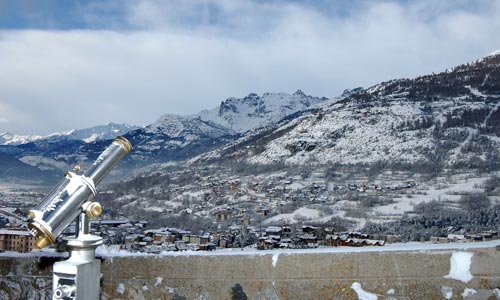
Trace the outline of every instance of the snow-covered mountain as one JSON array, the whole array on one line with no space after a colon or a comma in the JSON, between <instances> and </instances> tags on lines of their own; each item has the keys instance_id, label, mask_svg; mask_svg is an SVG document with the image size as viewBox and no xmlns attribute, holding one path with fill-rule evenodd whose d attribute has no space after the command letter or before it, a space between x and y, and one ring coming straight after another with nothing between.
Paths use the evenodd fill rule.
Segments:
<instances>
[{"instance_id":1,"label":"snow-covered mountain","mask_svg":"<svg viewBox=\"0 0 500 300\"><path fill-rule=\"evenodd\" d=\"M109 140L119 135L123 135L130 131L140 128L139 126L124 124L108 123L110 124L96 126L84 129L76 129L60 132L53 133L47 136L33 135L19 135L8 133L0 133L0 145L19 145L42 140L52 141L67 140L80 140L88 143L100 140Z\"/></svg>"},{"instance_id":2,"label":"snow-covered mountain","mask_svg":"<svg viewBox=\"0 0 500 300\"><path fill-rule=\"evenodd\" d=\"M230 160L261 164L316 164L335 163L352 164L417 165L430 168L441 168L447 166L486 168L500 168L500 54L494 54L482 59L439 73L411 79L399 79L381 83L367 89L346 90L343 95L330 100L305 95L300 90L292 95L281 93L251 94L241 99L229 98L214 110L205 111L193 116L164 115L151 125L133 130L124 135L134 144L134 151L124 159L129 161L128 166L143 166L158 162L181 161L199 155L194 161L201 163ZM27 164L46 170L55 170L65 168L73 163L93 160L110 143L108 139L124 132L114 124L109 124L110 137L103 134L102 128L71 132L52 137L37 139L26 144L0 145L0 152ZM4 139L14 141L12 137L4 135Z\"/></svg>"},{"instance_id":3,"label":"snow-covered mountain","mask_svg":"<svg viewBox=\"0 0 500 300\"><path fill-rule=\"evenodd\" d=\"M252 94L242 99L231 98L225 101L218 107L211 111L205 111L193 116L179 116L166 114L150 125L142 128L111 123L107 125L52 134L48 136L18 136L5 134L0 142L0 152L9 155L22 162L46 171L67 170L72 164L89 162L96 158L100 151L105 148L111 139L118 135L123 135L130 139L135 149L126 159L130 167L142 167L148 164L184 160L224 145L239 137L240 133L262 125L273 123L300 110L312 108L328 99L309 96L299 90L292 95L281 93L267 93L262 96Z\"/></svg>"},{"instance_id":4,"label":"snow-covered mountain","mask_svg":"<svg viewBox=\"0 0 500 300\"><path fill-rule=\"evenodd\" d=\"M123 124L109 123L110 124L97 126L85 129L75 130L68 131L61 134L60 138L64 137L68 139L81 140L88 143L100 140L107 140L115 138L116 136L123 135L129 132L140 128L141 127L127 124ZM51 138L57 137L57 135L52 135Z\"/></svg>"},{"instance_id":5,"label":"snow-covered mountain","mask_svg":"<svg viewBox=\"0 0 500 300\"><path fill-rule=\"evenodd\" d=\"M8 133L0 133L0 145L18 145L27 143L32 142L38 140L42 138L42 136L34 135L18 135L10 133L6 132Z\"/></svg>"},{"instance_id":6,"label":"snow-covered mountain","mask_svg":"<svg viewBox=\"0 0 500 300\"><path fill-rule=\"evenodd\" d=\"M48 138L34 140L28 143L17 145L0 145L0 152L9 156L23 163L37 168L44 171L66 171L74 164L79 163L85 165L91 163L110 142L117 135L123 134L133 143L133 152L124 159L129 163L119 165L119 167L130 168L147 165L152 163L174 161L185 159L213 149L233 140L237 137L234 132L220 125L197 118L176 116L167 114L162 116L155 122L148 126L130 131L124 132L114 124L105 127L112 130L102 131L97 127L85 130L74 131L59 135L53 135ZM0 159L0 165L4 163Z\"/></svg>"},{"instance_id":7,"label":"snow-covered mountain","mask_svg":"<svg viewBox=\"0 0 500 300\"><path fill-rule=\"evenodd\" d=\"M474 62L462 65L442 73L424 76L413 79L400 79L382 83L353 94L319 109L258 130L218 150L203 155L194 160L199 162L226 159L262 164L322 164L329 163L354 164L417 165L421 167L438 168L448 166L486 168L498 168L500 159L500 54L495 54Z\"/></svg>"},{"instance_id":8,"label":"snow-covered mountain","mask_svg":"<svg viewBox=\"0 0 500 300\"><path fill-rule=\"evenodd\" d=\"M12 164L12 161L18 161L19 167L22 164L38 169L39 172L31 172L31 176L19 176L23 172L11 173L0 173L0 177L5 175L10 181L16 177L20 178L45 177L55 178L52 174L59 174L70 169L71 165L78 163L85 163L96 158L99 153L103 149L110 140L119 135L123 135L132 130L139 128L139 127L126 124L122 124L108 123L110 124L83 129L55 133L45 136L22 136L10 134L4 134L0 135L0 154L4 154L0 159L0 166ZM28 168L23 168L23 170L28 170Z\"/></svg>"},{"instance_id":9,"label":"snow-covered mountain","mask_svg":"<svg viewBox=\"0 0 500 300\"><path fill-rule=\"evenodd\" d=\"M185 159L213 149L235 139L237 137L235 132L220 125L209 121L205 121L199 118L166 114L150 125L140 129L132 131L125 135L131 142L134 146L134 150L131 154L132 159L139 164L147 162L164 162Z\"/></svg>"},{"instance_id":10,"label":"snow-covered mountain","mask_svg":"<svg viewBox=\"0 0 500 300\"><path fill-rule=\"evenodd\" d=\"M278 121L289 115L299 111L303 111L329 99L326 98L320 98L307 95L299 89L291 95L284 93L264 93L262 96L252 93L243 98L229 98L221 103L219 106L211 110L205 110L194 116L206 121L211 121L226 127L239 133L243 133Z\"/></svg>"}]
</instances>

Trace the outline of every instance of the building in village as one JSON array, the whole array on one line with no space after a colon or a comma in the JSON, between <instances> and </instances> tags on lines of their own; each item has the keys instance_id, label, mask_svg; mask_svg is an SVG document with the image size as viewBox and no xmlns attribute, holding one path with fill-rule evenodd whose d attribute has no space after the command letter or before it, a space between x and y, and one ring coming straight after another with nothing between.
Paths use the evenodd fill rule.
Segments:
<instances>
[{"instance_id":1,"label":"building in village","mask_svg":"<svg viewBox=\"0 0 500 300\"><path fill-rule=\"evenodd\" d=\"M0 229L0 250L9 251L13 251L23 253L31 252L34 248L35 238L31 236L29 232L21 230L12 230Z\"/></svg>"}]
</instances>

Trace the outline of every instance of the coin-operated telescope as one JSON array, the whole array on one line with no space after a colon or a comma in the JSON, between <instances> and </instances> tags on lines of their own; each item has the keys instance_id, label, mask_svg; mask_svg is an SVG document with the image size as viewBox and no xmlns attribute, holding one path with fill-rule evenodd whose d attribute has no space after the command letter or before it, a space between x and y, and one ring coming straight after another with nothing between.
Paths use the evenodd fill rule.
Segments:
<instances>
[{"instance_id":1,"label":"coin-operated telescope","mask_svg":"<svg viewBox=\"0 0 500 300\"><path fill-rule=\"evenodd\" d=\"M57 237L74 221L76 221L76 236L65 240L70 256L67 260L55 263L53 267L53 300L67 300L71 299L80 300L95 300L99 298L100 260L95 259L95 248L102 244L102 238L90 234L90 224L89 218L97 218L102 212L101 204L92 201L97 193L96 187L119 161L133 149L131 143L123 137L118 137L113 140L112 144L105 149L89 169L83 175L79 175L81 167L78 165L64 175L65 176L54 188L38 205L35 209L28 211L28 227L32 235L36 238L35 247L41 249L56 241Z\"/></svg>"}]
</instances>

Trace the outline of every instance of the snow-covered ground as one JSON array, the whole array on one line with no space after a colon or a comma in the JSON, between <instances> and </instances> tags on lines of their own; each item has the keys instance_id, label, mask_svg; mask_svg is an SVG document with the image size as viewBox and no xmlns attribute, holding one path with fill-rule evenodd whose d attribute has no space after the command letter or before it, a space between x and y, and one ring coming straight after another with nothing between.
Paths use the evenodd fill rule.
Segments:
<instances>
[{"instance_id":1,"label":"snow-covered ground","mask_svg":"<svg viewBox=\"0 0 500 300\"><path fill-rule=\"evenodd\" d=\"M277 224L281 223L286 224L294 224L300 221L313 221L311 220L318 221L320 218L320 211L313 209L303 207L296 210L292 213L286 214L280 214L272 217L263 222L263 224Z\"/></svg>"},{"instance_id":2,"label":"snow-covered ground","mask_svg":"<svg viewBox=\"0 0 500 300\"><path fill-rule=\"evenodd\" d=\"M238 255L279 255L309 254L346 253L381 252L411 252L434 251L463 251L486 248L492 248L500 246L500 240L471 243L447 243L443 244L423 243L416 242L391 244L384 246L362 247L323 247L312 249L285 249L263 250L258 250L254 248L229 248L212 251L183 251L177 252L169 251L165 251L160 254L150 254L139 252L134 253L112 247L101 246L96 249L97 256L106 257L135 256L215 256ZM460 258L456 258L458 263L462 261Z\"/></svg>"},{"instance_id":3,"label":"snow-covered ground","mask_svg":"<svg viewBox=\"0 0 500 300\"><path fill-rule=\"evenodd\" d=\"M480 177L476 178L459 178L454 182L448 182L446 185L437 183L437 184L433 186L420 188L424 194L414 194L404 195L400 198L394 198L395 203L375 208L374 211L378 216L397 215L401 215L407 212L413 211L415 205L428 202L435 200L440 201L445 200L449 200L454 202L460 200L461 195L472 192L482 192L483 190L481 187L488 178L489 177Z\"/></svg>"},{"instance_id":4,"label":"snow-covered ground","mask_svg":"<svg viewBox=\"0 0 500 300\"><path fill-rule=\"evenodd\" d=\"M177 252L171 251L164 251L160 254L151 254L140 252L129 252L125 250L120 250L115 246L99 246L96 250L96 256L101 257L125 257L148 256L216 256L239 255L273 255L273 259L272 263L276 264L280 255L307 254L346 253L381 252L411 252L434 251L465 251L477 249L492 248L500 246L500 240L471 243L448 243L442 244L411 242L409 243L396 243L383 246L363 247L323 247L312 249L286 249L264 250L258 250L254 248L231 248L221 249L214 251L181 251ZM36 250L30 253L21 253L9 251L1 252L0 257L67 257L68 253L62 253L54 252L53 249L46 249L39 251ZM455 263L455 267L448 276L451 278L463 275L466 270L464 263L470 262L470 255L458 255L451 258ZM461 278L469 278L466 276Z\"/></svg>"}]
</instances>

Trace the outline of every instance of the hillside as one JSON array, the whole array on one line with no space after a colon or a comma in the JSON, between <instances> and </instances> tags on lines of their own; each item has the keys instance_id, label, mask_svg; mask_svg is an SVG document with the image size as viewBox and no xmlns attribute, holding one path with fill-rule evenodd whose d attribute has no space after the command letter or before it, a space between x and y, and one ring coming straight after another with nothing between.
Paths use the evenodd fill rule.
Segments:
<instances>
[{"instance_id":1,"label":"hillside","mask_svg":"<svg viewBox=\"0 0 500 300\"><path fill-rule=\"evenodd\" d=\"M202 163L233 160L251 164L319 165L329 163L351 164L418 165L434 167L500 168L500 55L498 54L442 72L412 79L400 79L382 83L337 101L327 106L256 131L222 148L197 158L192 161Z\"/></svg>"},{"instance_id":2,"label":"hillside","mask_svg":"<svg viewBox=\"0 0 500 300\"><path fill-rule=\"evenodd\" d=\"M207 151L209 151L234 140L238 136L233 131L215 123L197 118L186 117L167 114L162 116L155 122L143 128L128 133L124 136L130 140L134 147L133 151L127 161L133 161L135 165L143 166L152 163L159 162L178 161L186 159Z\"/></svg>"},{"instance_id":3,"label":"hillside","mask_svg":"<svg viewBox=\"0 0 500 300\"><path fill-rule=\"evenodd\" d=\"M4 184L19 184L19 179L25 182L29 182L33 184L54 184L58 179L57 175L62 175L62 173L59 173L48 170L41 170L28 164L18 160L8 155L0 154L0 178L4 178L2 180Z\"/></svg>"}]
</instances>

